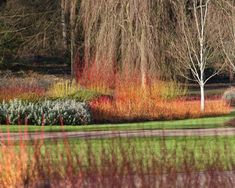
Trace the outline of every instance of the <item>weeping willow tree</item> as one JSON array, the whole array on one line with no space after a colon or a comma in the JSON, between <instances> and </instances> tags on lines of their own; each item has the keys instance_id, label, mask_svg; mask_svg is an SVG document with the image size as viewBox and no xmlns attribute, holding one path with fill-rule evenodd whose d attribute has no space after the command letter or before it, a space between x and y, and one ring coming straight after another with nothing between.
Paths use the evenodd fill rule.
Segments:
<instances>
[{"instance_id":1,"label":"weeping willow tree","mask_svg":"<svg viewBox=\"0 0 235 188\"><path fill-rule=\"evenodd\" d=\"M159 69L161 62L159 57L161 36L159 34L160 27L159 27L163 14L163 2L160 0L96 0L98 1L90 0L82 0L80 13L83 22L84 34L84 58L86 63L96 62L101 68L104 64L115 65L121 72L125 67L129 70L138 69L140 73L141 84L144 89L146 84L147 75Z\"/></svg>"}]
</instances>

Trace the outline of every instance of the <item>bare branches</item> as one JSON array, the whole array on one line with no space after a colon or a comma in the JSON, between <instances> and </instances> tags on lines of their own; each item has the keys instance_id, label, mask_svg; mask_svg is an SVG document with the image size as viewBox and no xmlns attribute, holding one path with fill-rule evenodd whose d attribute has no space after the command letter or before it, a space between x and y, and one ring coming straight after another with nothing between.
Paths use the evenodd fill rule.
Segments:
<instances>
[{"instance_id":1,"label":"bare branches","mask_svg":"<svg viewBox=\"0 0 235 188\"><path fill-rule=\"evenodd\" d=\"M222 20L221 25L219 28L219 34L222 47L224 53L228 61L230 67L235 71L235 2L231 0L220 0L222 1L220 5L222 9L226 14L224 17L223 22ZM230 5L227 7L223 6L223 2L224 3L227 5Z\"/></svg>"},{"instance_id":2,"label":"bare branches","mask_svg":"<svg viewBox=\"0 0 235 188\"><path fill-rule=\"evenodd\" d=\"M124 64L134 68L138 68L142 71L142 76L158 64L157 57L159 51L158 44L158 34L157 23L161 17L155 17L156 13L156 7L152 6L154 1L155 4L157 0L148 0L144 1L136 0L124 0L120 2L115 0L111 0L107 1L103 0L97 1L87 0L83 0L81 6L82 16L85 35L85 56L86 62L90 62L94 60L97 62L105 62L110 64L115 63L121 69ZM162 6L162 4L158 2L157 6Z\"/></svg>"},{"instance_id":3,"label":"bare branches","mask_svg":"<svg viewBox=\"0 0 235 188\"><path fill-rule=\"evenodd\" d=\"M35 2L24 3L20 0L21 1L8 0L3 8L0 13L0 24L2 27L0 33L0 38L4 41L4 38L12 44L14 49L15 50L11 52L13 57L21 57L37 55L46 55L57 54L61 51L61 47L59 32L59 27L58 27L60 23L58 19L59 10L56 2L52 2L48 0L43 0L39 3L35 1ZM12 39L15 42L11 42Z\"/></svg>"},{"instance_id":4,"label":"bare branches","mask_svg":"<svg viewBox=\"0 0 235 188\"><path fill-rule=\"evenodd\" d=\"M213 5L210 0L202 1L204 0L192 0L192 8L184 8L187 7L186 1L178 1L175 5L176 10L177 14L178 22L176 33L178 40L174 41L174 45L171 44L171 50L172 56L176 57L179 64L177 69L180 75L189 80L194 81L198 83L201 89L201 110L204 111L205 105L204 90L204 86L210 79L218 74L223 68L225 64L220 64L220 68L216 69L213 73L206 77L206 70L211 64L211 60L219 50L219 44L216 40L219 38L216 29L215 29L218 25L214 18L215 7ZM189 78L187 70L191 72L193 79L190 76Z\"/></svg>"}]
</instances>

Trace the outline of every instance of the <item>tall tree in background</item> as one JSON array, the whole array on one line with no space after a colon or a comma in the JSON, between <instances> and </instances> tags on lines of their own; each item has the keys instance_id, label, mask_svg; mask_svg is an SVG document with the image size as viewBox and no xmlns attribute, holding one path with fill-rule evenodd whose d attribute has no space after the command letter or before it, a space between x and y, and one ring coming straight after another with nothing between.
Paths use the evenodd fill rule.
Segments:
<instances>
[{"instance_id":1,"label":"tall tree in background","mask_svg":"<svg viewBox=\"0 0 235 188\"><path fill-rule=\"evenodd\" d=\"M234 73L235 69L235 1L231 0L219 0L217 1L220 7L220 12L222 12L222 14L220 14L221 20L219 30L220 35L220 39L223 49L223 51L226 57L228 64L233 71Z\"/></svg>"},{"instance_id":2,"label":"tall tree in background","mask_svg":"<svg viewBox=\"0 0 235 188\"><path fill-rule=\"evenodd\" d=\"M146 86L147 74L159 67L159 61L158 56L159 52L158 37L158 23L162 15L157 12L161 10L160 6L163 6L162 1L156 0L124 0L120 1L112 0L102 0L98 1L88 0L83 0L81 3L81 16L82 16L85 38L84 45L85 43L85 62L95 62L101 66L101 63L110 64L110 65L115 64L121 71L124 67L128 67L128 70L139 69L141 73L141 84L144 89Z\"/></svg>"},{"instance_id":3,"label":"tall tree in background","mask_svg":"<svg viewBox=\"0 0 235 188\"><path fill-rule=\"evenodd\" d=\"M64 54L65 56L68 49L68 40L67 42L68 38L67 36L68 28L66 19L66 15L68 11L68 1L64 0L61 0L60 6L61 10L61 22L62 32L63 48Z\"/></svg>"},{"instance_id":4,"label":"tall tree in background","mask_svg":"<svg viewBox=\"0 0 235 188\"><path fill-rule=\"evenodd\" d=\"M163 0L96 0L61 0L57 1L45 0L36 0L32 1L24 0L6 0L0 7L0 54L1 58L8 59L8 54L13 54L14 57L29 57L34 55L53 56L65 57L70 60L72 73L73 74L74 62L80 57L89 67L94 61L101 70L105 65L111 69L119 71L131 71L136 70L140 72L139 79L143 88L145 88L148 75L156 75L170 78L172 74L163 74L169 69L173 74L174 67L178 67L179 72L186 77L192 78L184 73L190 70L193 75L193 80L198 82L203 93L205 83L218 72L213 73L210 77L205 77L205 71L207 67L213 66L211 58L214 57L213 62L221 60L219 56L215 57L216 52L219 54L224 51L230 62L233 62L234 50L233 51L234 31L234 9L233 0ZM218 26L217 22L218 18L217 13L214 8L214 4L218 2L224 6L219 8L228 11L224 15L227 24L217 33ZM218 33L220 33L223 40L223 51L218 46ZM176 66L176 62L180 65Z\"/></svg>"},{"instance_id":5,"label":"tall tree in background","mask_svg":"<svg viewBox=\"0 0 235 188\"><path fill-rule=\"evenodd\" d=\"M79 33L78 34L79 20L79 15L78 17L80 1L78 0L61 0L61 5L60 3L61 9L61 23L62 31L63 43L64 53L68 52L68 50L70 55L71 71L71 75L73 78L74 70L74 64L76 60L77 56L77 52L78 52L77 48L78 48L77 44L77 40Z\"/></svg>"},{"instance_id":6,"label":"tall tree in background","mask_svg":"<svg viewBox=\"0 0 235 188\"><path fill-rule=\"evenodd\" d=\"M18 47L17 52L14 53L15 56L22 56L20 57L36 55L38 54L45 55L59 54L58 53L60 50L61 45L58 39L62 38L58 35L59 28L58 14L58 6L55 2L48 0L36 0L31 2L24 0L20 0L16 1L12 0L8 0L5 5L0 12L0 21L3 25L8 27L12 34L15 33L14 37L18 37L21 41Z\"/></svg>"},{"instance_id":7,"label":"tall tree in background","mask_svg":"<svg viewBox=\"0 0 235 188\"><path fill-rule=\"evenodd\" d=\"M71 65L71 69L72 77L74 77L74 66L76 55L75 57L76 53L75 51L76 49L76 43L77 27L78 13L77 15L78 9L77 11L78 5L78 0L70 0L70 53Z\"/></svg>"}]
</instances>

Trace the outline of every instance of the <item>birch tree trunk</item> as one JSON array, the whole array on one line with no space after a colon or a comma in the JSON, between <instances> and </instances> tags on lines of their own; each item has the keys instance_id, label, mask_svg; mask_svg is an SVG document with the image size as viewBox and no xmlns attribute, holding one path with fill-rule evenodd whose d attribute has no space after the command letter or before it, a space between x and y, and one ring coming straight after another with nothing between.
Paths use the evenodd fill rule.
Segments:
<instances>
[{"instance_id":1,"label":"birch tree trunk","mask_svg":"<svg viewBox=\"0 0 235 188\"><path fill-rule=\"evenodd\" d=\"M201 83L200 86L200 97L201 95L200 104L200 108L201 112L204 112L205 110L205 87L204 83Z\"/></svg>"}]
</instances>

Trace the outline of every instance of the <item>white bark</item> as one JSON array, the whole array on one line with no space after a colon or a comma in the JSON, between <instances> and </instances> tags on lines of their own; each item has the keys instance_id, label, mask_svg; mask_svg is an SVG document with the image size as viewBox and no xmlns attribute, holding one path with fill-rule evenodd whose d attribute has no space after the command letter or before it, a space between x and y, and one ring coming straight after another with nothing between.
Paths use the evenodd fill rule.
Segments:
<instances>
[{"instance_id":1,"label":"white bark","mask_svg":"<svg viewBox=\"0 0 235 188\"><path fill-rule=\"evenodd\" d=\"M200 85L200 93L201 97L200 102L200 108L201 112L204 112L205 110L205 92L204 85L202 82Z\"/></svg>"},{"instance_id":2,"label":"white bark","mask_svg":"<svg viewBox=\"0 0 235 188\"><path fill-rule=\"evenodd\" d=\"M186 44L187 50L187 54L189 58L189 62L184 61L182 65L187 69L189 69L192 73L193 77L193 81L195 81L199 84L200 90L200 106L201 112L205 112L205 91L204 87L208 80L218 74L218 73L221 69L217 70L207 78L205 78L205 71L208 64L208 58L209 54L208 49L206 45L207 40L206 35L206 28L208 13L208 11L210 0L193 0L193 11L195 24L194 28L189 28L193 26L189 24L187 18L185 10L182 11L182 18L183 22L181 28L183 32L184 38ZM188 76L183 73L182 72L183 76L187 79L191 79ZM190 29L195 29L193 30Z\"/></svg>"},{"instance_id":3,"label":"white bark","mask_svg":"<svg viewBox=\"0 0 235 188\"><path fill-rule=\"evenodd\" d=\"M205 95L204 88L205 82L204 77L206 65L207 63L205 55L205 49L206 51L205 44L206 40L205 33L205 29L208 13L208 4L210 0L207 0L204 5L202 0L200 0L199 6L196 5L197 1L194 0L194 10L193 8L196 25L197 34L199 43L199 56L198 58L196 54L194 54L196 57L196 63L191 57L191 62L193 66L191 68L193 71L198 82L200 87L200 91L201 99L200 106L201 112L204 112L205 110ZM192 53L190 50L189 53ZM198 17L198 13L199 11L199 15ZM199 72L198 70L199 68Z\"/></svg>"}]
</instances>

